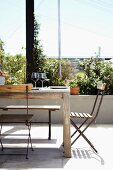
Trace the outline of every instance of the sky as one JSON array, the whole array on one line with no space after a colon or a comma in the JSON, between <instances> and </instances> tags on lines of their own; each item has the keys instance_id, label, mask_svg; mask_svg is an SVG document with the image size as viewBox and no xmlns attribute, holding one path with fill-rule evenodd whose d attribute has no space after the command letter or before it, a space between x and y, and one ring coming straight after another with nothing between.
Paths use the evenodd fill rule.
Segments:
<instances>
[{"instance_id":1,"label":"sky","mask_svg":"<svg viewBox=\"0 0 113 170\"><path fill-rule=\"evenodd\" d=\"M61 36L60 35L61 42L61 57L89 57L93 56L98 55L100 48L100 56L109 57L113 57L113 0L60 0L60 16L61 30L60 28ZM25 4L25 0L0 0L0 37L4 43L4 48L6 53L12 54L14 55L18 53L25 54L26 42L26 29ZM44 54L48 56L58 56L58 48L59 50L58 43L58 0L34 0L35 4L34 11L39 24L40 24L40 31L39 38L44 50Z\"/></svg>"}]
</instances>

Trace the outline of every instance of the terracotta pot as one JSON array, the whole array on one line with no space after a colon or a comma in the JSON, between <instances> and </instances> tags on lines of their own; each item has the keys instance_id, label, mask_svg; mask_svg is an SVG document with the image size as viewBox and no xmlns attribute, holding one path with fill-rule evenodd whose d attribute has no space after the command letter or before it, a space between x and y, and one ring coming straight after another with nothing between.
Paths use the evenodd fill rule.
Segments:
<instances>
[{"instance_id":1,"label":"terracotta pot","mask_svg":"<svg viewBox=\"0 0 113 170\"><path fill-rule=\"evenodd\" d=\"M70 90L70 94L73 95L79 94L80 88L78 87L74 87L72 88L71 86Z\"/></svg>"}]
</instances>

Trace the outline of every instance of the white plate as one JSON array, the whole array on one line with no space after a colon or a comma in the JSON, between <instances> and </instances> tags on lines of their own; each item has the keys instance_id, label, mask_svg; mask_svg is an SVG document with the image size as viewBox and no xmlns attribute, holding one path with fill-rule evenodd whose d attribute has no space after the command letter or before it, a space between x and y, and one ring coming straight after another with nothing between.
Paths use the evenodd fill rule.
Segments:
<instances>
[{"instance_id":1,"label":"white plate","mask_svg":"<svg viewBox=\"0 0 113 170\"><path fill-rule=\"evenodd\" d=\"M67 87L65 86L50 86L50 89L67 89Z\"/></svg>"},{"instance_id":2,"label":"white plate","mask_svg":"<svg viewBox=\"0 0 113 170\"><path fill-rule=\"evenodd\" d=\"M39 90L39 88L37 88L33 87L32 90Z\"/></svg>"}]
</instances>

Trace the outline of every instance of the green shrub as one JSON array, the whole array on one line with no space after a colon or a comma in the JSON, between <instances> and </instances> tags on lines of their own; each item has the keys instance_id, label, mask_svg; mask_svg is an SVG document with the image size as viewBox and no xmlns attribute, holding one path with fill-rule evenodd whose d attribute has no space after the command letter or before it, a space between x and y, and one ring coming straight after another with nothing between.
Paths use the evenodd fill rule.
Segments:
<instances>
[{"instance_id":1,"label":"green shrub","mask_svg":"<svg viewBox=\"0 0 113 170\"><path fill-rule=\"evenodd\" d=\"M101 59L97 57L95 58L84 59L84 60L79 62L81 68L84 72L84 76L85 75L82 79L82 76L79 82L80 90L80 94L96 94L96 86L98 81L102 81L103 83L107 83L109 86L107 90L107 94L113 94L113 88L111 88L113 83L113 67L111 62L105 62L105 60L103 59Z\"/></svg>"},{"instance_id":2,"label":"green shrub","mask_svg":"<svg viewBox=\"0 0 113 170\"><path fill-rule=\"evenodd\" d=\"M19 54L20 55L11 56L9 55L4 57L4 63L3 68L6 73L7 73L6 80L6 84L20 84L25 83L26 80L25 79L26 75L25 77L26 67L26 58L23 56Z\"/></svg>"},{"instance_id":3,"label":"green shrub","mask_svg":"<svg viewBox=\"0 0 113 170\"><path fill-rule=\"evenodd\" d=\"M54 58L51 59L47 58L46 59L46 63L43 69L46 74L49 81L47 85L65 85L65 80L75 80L78 85L80 88L80 92L79 94L91 95L96 93L97 92L96 85L98 81L103 81L101 82L109 84L106 94L113 94L113 67L111 62L107 62L104 60L97 57L96 58L92 58L81 60L78 61L80 70L79 72L76 72L74 68L71 65L70 61L65 59L62 59L60 60L62 68L62 77L59 77L59 60ZM6 78L6 84L18 84L25 83L26 81L26 74L25 76L26 70L26 60L25 56L19 55L12 56L8 55L3 57L3 72L4 70L7 75Z\"/></svg>"},{"instance_id":4,"label":"green shrub","mask_svg":"<svg viewBox=\"0 0 113 170\"><path fill-rule=\"evenodd\" d=\"M60 60L61 64L62 72L62 77L59 77L59 60L54 58L49 58L47 59L46 60L46 64L44 68L44 70L47 74L48 79L50 79L49 84L50 85L65 85L65 80L67 79L71 79L75 73L74 69L71 66L71 64L69 60L63 59Z\"/></svg>"}]
</instances>

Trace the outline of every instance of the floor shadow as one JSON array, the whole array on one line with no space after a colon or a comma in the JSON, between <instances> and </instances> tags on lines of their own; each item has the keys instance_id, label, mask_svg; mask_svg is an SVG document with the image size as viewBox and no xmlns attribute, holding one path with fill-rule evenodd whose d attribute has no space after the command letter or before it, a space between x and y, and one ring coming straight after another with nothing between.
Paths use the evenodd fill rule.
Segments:
<instances>
[{"instance_id":1,"label":"floor shadow","mask_svg":"<svg viewBox=\"0 0 113 170\"><path fill-rule=\"evenodd\" d=\"M13 168L18 170L19 169L24 169L30 168L28 169L39 168L63 168L65 166L69 159L63 157L63 152L58 148L35 148L34 151L29 150L29 157L28 161L25 157L26 148L7 148L4 152L0 151L0 154L3 154L0 157L1 157L0 162L0 168L4 168L13 169Z\"/></svg>"},{"instance_id":2,"label":"floor shadow","mask_svg":"<svg viewBox=\"0 0 113 170\"><path fill-rule=\"evenodd\" d=\"M77 149L72 149L72 153L74 158L77 159L94 159L98 161L101 165L104 165L104 160L99 154L88 148L75 148Z\"/></svg>"},{"instance_id":3,"label":"floor shadow","mask_svg":"<svg viewBox=\"0 0 113 170\"><path fill-rule=\"evenodd\" d=\"M27 142L27 137L26 139L24 138L25 139L19 138L11 138L7 137L9 138L4 139L6 138L2 138L2 139L3 144L7 145L6 144L14 145L12 144L18 144L16 145L20 144L24 144L22 143L26 144ZM36 138L34 139L33 137L32 142L34 144L56 144L57 143L57 139L52 139L50 140L42 138Z\"/></svg>"},{"instance_id":4,"label":"floor shadow","mask_svg":"<svg viewBox=\"0 0 113 170\"><path fill-rule=\"evenodd\" d=\"M13 169L20 169L47 168L63 168L67 163L69 159L65 158L63 154L63 150L57 144L57 139L58 138L49 140L42 137L37 137L35 133L32 139L32 140L34 151L32 151L29 147L29 158L27 161L26 156L26 152L27 134L25 133L23 133L25 131L22 131L22 134L18 131L21 130L23 130L27 129L19 126L15 127L12 127L4 132L3 133L2 139L4 146L4 151L1 151L0 149L0 168ZM16 131L16 135L15 133Z\"/></svg>"}]
</instances>

